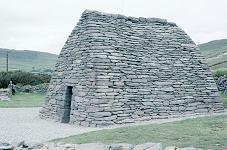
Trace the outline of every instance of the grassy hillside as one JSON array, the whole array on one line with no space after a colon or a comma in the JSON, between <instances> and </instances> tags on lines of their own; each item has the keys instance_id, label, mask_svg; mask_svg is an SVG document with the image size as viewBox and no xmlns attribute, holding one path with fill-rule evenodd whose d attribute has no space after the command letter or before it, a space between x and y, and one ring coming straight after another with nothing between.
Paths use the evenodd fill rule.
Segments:
<instances>
[{"instance_id":1,"label":"grassy hillside","mask_svg":"<svg viewBox=\"0 0 227 150\"><path fill-rule=\"evenodd\" d=\"M9 70L15 70L32 71L36 70L40 72L42 72L47 69L53 69L55 63L57 58L57 55L43 52L33 51L23 50L23 51L4 49L0 48L0 71L6 70L6 52L9 51ZM218 40L210 41L210 42L198 45L201 51L205 56L207 59L209 65L212 70L222 69L226 69L227 71L227 39L220 39L222 40Z\"/></svg>"},{"instance_id":2,"label":"grassy hillside","mask_svg":"<svg viewBox=\"0 0 227 150\"><path fill-rule=\"evenodd\" d=\"M212 70L221 69L227 69L227 39L221 39L223 40L218 40L210 41L210 42L198 45L202 53L204 54L208 61L208 63Z\"/></svg>"},{"instance_id":3,"label":"grassy hillside","mask_svg":"<svg viewBox=\"0 0 227 150\"><path fill-rule=\"evenodd\" d=\"M28 71L37 70L42 71L48 69L53 69L55 63L58 56L57 55L48 53L35 51L21 50L14 50L4 49L0 48L0 71L5 71L6 69L6 53L8 50L9 54L9 70L19 70Z\"/></svg>"}]
</instances>

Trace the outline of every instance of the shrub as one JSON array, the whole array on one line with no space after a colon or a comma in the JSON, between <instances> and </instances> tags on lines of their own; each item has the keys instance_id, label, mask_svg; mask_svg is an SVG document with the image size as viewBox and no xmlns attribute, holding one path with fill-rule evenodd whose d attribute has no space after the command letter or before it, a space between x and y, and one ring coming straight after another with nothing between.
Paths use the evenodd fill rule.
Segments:
<instances>
[{"instance_id":1,"label":"shrub","mask_svg":"<svg viewBox=\"0 0 227 150\"><path fill-rule=\"evenodd\" d=\"M227 69L219 69L217 70L216 70L212 72L215 79L216 79L222 76L226 76L227 78Z\"/></svg>"},{"instance_id":2,"label":"shrub","mask_svg":"<svg viewBox=\"0 0 227 150\"><path fill-rule=\"evenodd\" d=\"M0 88L7 88L10 81L13 81L14 84L27 85L36 85L44 83L49 83L50 81L51 76L46 74L34 74L29 72L17 71L10 71L8 72L0 72Z\"/></svg>"}]
</instances>

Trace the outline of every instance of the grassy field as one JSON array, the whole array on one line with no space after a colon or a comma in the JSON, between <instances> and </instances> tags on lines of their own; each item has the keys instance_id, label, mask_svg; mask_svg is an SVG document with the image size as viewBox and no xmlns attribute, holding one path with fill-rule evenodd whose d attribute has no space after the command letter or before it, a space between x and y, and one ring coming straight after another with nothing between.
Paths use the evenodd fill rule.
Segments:
<instances>
[{"instance_id":1,"label":"grassy field","mask_svg":"<svg viewBox=\"0 0 227 150\"><path fill-rule=\"evenodd\" d=\"M124 143L139 144L149 142L160 142L166 146L173 145L180 147L186 147L193 146L199 148L207 149L222 150L227 149L227 115L221 115L223 116L207 117L192 119L187 119L187 120L170 123L147 125L128 127L121 128L97 131L69 137L60 139L54 140L54 142L67 143L78 143L76 144L97 142L106 143ZM225 108L227 108L227 94L221 94L221 99L223 103Z\"/></svg>"},{"instance_id":2,"label":"grassy field","mask_svg":"<svg viewBox=\"0 0 227 150\"><path fill-rule=\"evenodd\" d=\"M221 99L225 108L227 109L227 94L221 93Z\"/></svg>"},{"instance_id":3,"label":"grassy field","mask_svg":"<svg viewBox=\"0 0 227 150\"><path fill-rule=\"evenodd\" d=\"M54 142L67 143L91 143L95 142L108 143L128 143L137 144L149 142L161 142L166 146L170 145L174 145L180 147L184 147L193 146L199 148L219 150L227 149L227 118L226 114L221 116L211 117L207 117L192 119L187 119L187 120L161 124L144 125L112 129L97 131L69 137L61 139L54 140Z\"/></svg>"},{"instance_id":4,"label":"grassy field","mask_svg":"<svg viewBox=\"0 0 227 150\"><path fill-rule=\"evenodd\" d=\"M0 101L0 108L17 107L40 107L44 101L45 95L46 94L32 93L33 94L29 93L17 93L16 95L12 97L11 101Z\"/></svg>"}]
</instances>

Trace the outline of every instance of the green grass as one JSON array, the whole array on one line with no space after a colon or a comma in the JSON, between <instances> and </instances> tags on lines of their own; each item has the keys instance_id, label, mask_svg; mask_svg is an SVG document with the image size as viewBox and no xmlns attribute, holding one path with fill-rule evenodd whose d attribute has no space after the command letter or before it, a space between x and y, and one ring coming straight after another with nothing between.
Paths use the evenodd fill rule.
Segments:
<instances>
[{"instance_id":1,"label":"green grass","mask_svg":"<svg viewBox=\"0 0 227 150\"><path fill-rule=\"evenodd\" d=\"M225 108L227 109L227 94L225 93L221 93L221 99Z\"/></svg>"},{"instance_id":2,"label":"green grass","mask_svg":"<svg viewBox=\"0 0 227 150\"><path fill-rule=\"evenodd\" d=\"M180 147L186 147L193 146L198 148L220 150L227 149L227 116L225 115L215 117L207 117L192 119L187 119L187 120L170 123L147 125L129 127L107 130L96 131L74 136L72 136L60 139L54 140L54 142L67 143L77 143L77 144L98 142L105 143L126 143L139 144L149 142L160 142L167 146L174 145ZM221 99L223 103L225 108L227 108L227 94L221 94Z\"/></svg>"},{"instance_id":3,"label":"green grass","mask_svg":"<svg viewBox=\"0 0 227 150\"><path fill-rule=\"evenodd\" d=\"M18 93L12 97L11 101L0 101L0 108L7 108L24 107L39 107L43 104L45 96L45 94L35 93Z\"/></svg>"},{"instance_id":4,"label":"green grass","mask_svg":"<svg viewBox=\"0 0 227 150\"><path fill-rule=\"evenodd\" d=\"M227 149L227 118L226 114L221 116L211 117L207 117L192 119L187 119L187 120L161 124L144 125L128 127L121 128L115 129L109 129L98 131L91 132L83 134L55 140L52 142L69 143L78 143L76 144L97 142L106 143L126 143L139 144L149 142L160 142L166 146L170 145L174 145L180 147L186 147L193 146L199 148L219 150Z\"/></svg>"}]
</instances>

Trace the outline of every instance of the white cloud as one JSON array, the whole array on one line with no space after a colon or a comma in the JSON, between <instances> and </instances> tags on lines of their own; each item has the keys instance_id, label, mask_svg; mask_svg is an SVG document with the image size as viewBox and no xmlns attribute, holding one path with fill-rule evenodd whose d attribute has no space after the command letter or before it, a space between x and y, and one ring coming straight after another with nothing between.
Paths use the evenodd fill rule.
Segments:
<instances>
[{"instance_id":1,"label":"white cloud","mask_svg":"<svg viewBox=\"0 0 227 150\"><path fill-rule=\"evenodd\" d=\"M227 13L227 0L221 0L217 1L213 0L166 0L0 0L0 47L9 48L45 51L53 53L59 53L63 45L71 31L76 24L82 13L85 9L89 9L132 16L154 17L165 18L173 22L177 23L177 25L187 32L196 43L200 43L222 38L227 38L227 21L226 17Z\"/></svg>"}]
</instances>

